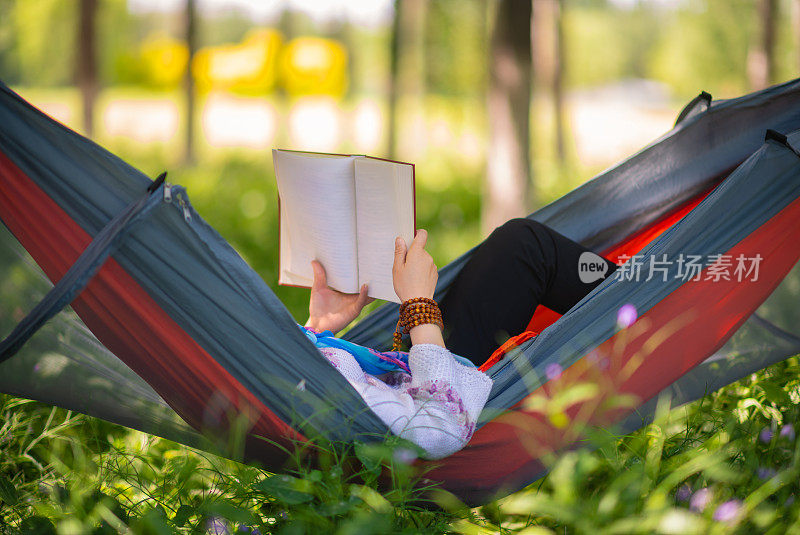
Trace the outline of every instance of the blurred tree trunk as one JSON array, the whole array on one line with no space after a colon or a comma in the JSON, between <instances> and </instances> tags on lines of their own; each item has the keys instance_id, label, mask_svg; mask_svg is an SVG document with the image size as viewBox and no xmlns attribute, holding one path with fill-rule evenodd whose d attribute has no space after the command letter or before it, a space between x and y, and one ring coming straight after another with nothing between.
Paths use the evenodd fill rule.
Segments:
<instances>
[{"instance_id":1,"label":"blurred tree trunk","mask_svg":"<svg viewBox=\"0 0 800 535\"><path fill-rule=\"evenodd\" d=\"M291 144L291 137L289 133L289 119L291 112L291 103L287 89L284 84L279 82L277 88L276 94L280 125L277 131L275 142L277 146ZM300 22L298 19L298 15L292 8L289 0L283 0L281 13L278 22L278 27L283 36L283 45L287 44L293 39L299 36L300 32Z\"/></svg>"},{"instance_id":2,"label":"blurred tree trunk","mask_svg":"<svg viewBox=\"0 0 800 535\"><path fill-rule=\"evenodd\" d=\"M296 12L292 9L289 0L284 0L280 18L279 16L278 26L283 35L286 42L290 41L293 38L298 36L299 32L298 28L299 24L298 18Z\"/></svg>"},{"instance_id":3,"label":"blurred tree trunk","mask_svg":"<svg viewBox=\"0 0 800 535\"><path fill-rule=\"evenodd\" d=\"M563 0L554 0L554 27L555 31L554 50L554 69L552 87L554 102L555 125L556 131L556 146L559 163L564 164L566 157L565 151L564 102L563 88L564 58L565 58L564 49L563 14Z\"/></svg>"},{"instance_id":4,"label":"blurred tree trunk","mask_svg":"<svg viewBox=\"0 0 800 535\"><path fill-rule=\"evenodd\" d=\"M404 118L416 121L412 126L415 130L414 143L417 149L425 144L424 128L416 123L422 119L423 100L425 91L425 56L426 0L395 0L395 10L392 28L390 55L389 119L388 123L387 150L390 159L397 155L400 122L399 118L400 104L414 106L415 110L403 109Z\"/></svg>"},{"instance_id":5,"label":"blurred tree trunk","mask_svg":"<svg viewBox=\"0 0 800 535\"><path fill-rule=\"evenodd\" d=\"M752 46L748 55L748 63L747 67L749 82L751 89L756 90L766 87L775 79L775 43L778 0L757 0L757 9L759 28L756 43Z\"/></svg>"},{"instance_id":6,"label":"blurred tree trunk","mask_svg":"<svg viewBox=\"0 0 800 535\"><path fill-rule=\"evenodd\" d=\"M488 107L490 135L487 163L486 193L482 207L482 229L487 233L510 218L526 215L532 203L531 194L530 145L529 120L532 72L531 41L532 9L531 0L501 0L497 5L490 47Z\"/></svg>"},{"instance_id":7,"label":"blurred tree trunk","mask_svg":"<svg viewBox=\"0 0 800 535\"><path fill-rule=\"evenodd\" d=\"M536 92L545 92L553 110L554 140L556 156L559 163L563 164L565 160L565 140L563 90L563 27L562 18L563 0L533 0L533 32L532 41L533 85Z\"/></svg>"},{"instance_id":8,"label":"blurred tree trunk","mask_svg":"<svg viewBox=\"0 0 800 535\"><path fill-rule=\"evenodd\" d=\"M347 52L346 67L347 79L346 98L351 98L358 95L360 89L356 61L357 53L356 45L358 41L356 37L356 31L349 19L345 16L332 33L332 37L343 43Z\"/></svg>"},{"instance_id":9,"label":"blurred tree trunk","mask_svg":"<svg viewBox=\"0 0 800 535\"><path fill-rule=\"evenodd\" d=\"M183 156L184 164L192 164L195 160L194 133L195 133L195 110L196 106L195 97L195 90L192 69L192 63L197 47L197 29L196 0L186 0L184 13L185 35L185 39L188 51L187 63L184 78L185 102L185 135L184 154Z\"/></svg>"},{"instance_id":10,"label":"blurred tree trunk","mask_svg":"<svg viewBox=\"0 0 800 535\"><path fill-rule=\"evenodd\" d=\"M399 73L400 23L402 12L402 0L395 0L394 5L394 14L391 31L390 42L390 70L388 99L387 146L387 152L388 158L392 159L396 158L397 143L396 139L397 131L397 106L399 79Z\"/></svg>"},{"instance_id":11,"label":"blurred tree trunk","mask_svg":"<svg viewBox=\"0 0 800 535\"><path fill-rule=\"evenodd\" d=\"M79 0L79 17L77 41L78 41L78 51L76 59L76 83L80 90L82 101L82 126L86 137L92 137L93 133L95 104L99 89L97 70L96 39L96 31L95 24L98 4L98 0Z\"/></svg>"},{"instance_id":12,"label":"blurred tree trunk","mask_svg":"<svg viewBox=\"0 0 800 535\"><path fill-rule=\"evenodd\" d=\"M797 70L800 71L800 0L794 0L792 7L792 25L795 42L796 66Z\"/></svg>"}]
</instances>

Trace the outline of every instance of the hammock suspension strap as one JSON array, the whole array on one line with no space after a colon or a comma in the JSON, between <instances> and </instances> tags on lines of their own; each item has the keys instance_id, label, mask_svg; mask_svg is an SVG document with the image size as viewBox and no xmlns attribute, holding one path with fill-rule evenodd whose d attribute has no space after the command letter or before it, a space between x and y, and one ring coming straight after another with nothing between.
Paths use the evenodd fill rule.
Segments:
<instances>
[{"instance_id":1,"label":"hammock suspension strap","mask_svg":"<svg viewBox=\"0 0 800 535\"><path fill-rule=\"evenodd\" d=\"M28 315L19 322L9 336L0 342L0 363L4 362L16 354L27 341L49 320L75 299L99 270L110 255L116 251L131 228L148 214L161 200L161 195L155 193L164 187L166 171L156 178L148 187L146 193L130 204L107 224L95 237L65 274L58 282L31 311Z\"/></svg>"}]
</instances>

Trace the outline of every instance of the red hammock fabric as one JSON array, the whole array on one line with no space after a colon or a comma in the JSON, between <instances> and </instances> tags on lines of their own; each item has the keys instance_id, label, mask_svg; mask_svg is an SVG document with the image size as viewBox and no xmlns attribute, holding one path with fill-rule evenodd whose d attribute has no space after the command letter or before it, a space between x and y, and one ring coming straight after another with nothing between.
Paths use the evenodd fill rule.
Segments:
<instances>
[{"instance_id":1,"label":"red hammock fabric","mask_svg":"<svg viewBox=\"0 0 800 535\"><path fill-rule=\"evenodd\" d=\"M529 474L545 472L544 460L551 454L573 446L579 438L583 425L603 426L619 420L663 387L672 383L724 344L727 340L783 279L800 257L796 244L800 241L800 199L797 199L724 254L734 255L743 254L749 257L759 254L770 260L762 265L758 280L750 282L700 280L687 282L640 317L633 326L616 334L554 379L549 380L506 413L488 423L477 431L468 447L441 462L423 464L431 469L428 475L431 479L440 479L457 488L462 485L478 486L489 494L505 495L502 487L517 488L530 480ZM527 401L539 397L550 400L558 393L578 383L598 384L598 392L588 400L578 402L566 408L562 414L547 414L527 406ZM614 396L628 395L633 395L634 404L610 409L603 407Z\"/></svg>"}]
</instances>

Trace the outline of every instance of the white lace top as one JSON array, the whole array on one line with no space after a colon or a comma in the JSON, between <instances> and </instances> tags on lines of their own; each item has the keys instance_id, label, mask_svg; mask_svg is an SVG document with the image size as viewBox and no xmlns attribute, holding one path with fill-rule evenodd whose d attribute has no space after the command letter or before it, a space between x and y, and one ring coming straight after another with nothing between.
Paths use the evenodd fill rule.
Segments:
<instances>
[{"instance_id":1,"label":"white lace top","mask_svg":"<svg viewBox=\"0 0 800 535\"><path fill-rule=\"evenodd\" d=\"M400 371L386 374L379 378L365 373L351 354L344 350L336 348L319 348L322 353L359 393L373 412L383 420L394 434L418 444L426 453L426 458L437 459L445 457L461 449L467 444L475 430L476 421L487 400L493 381L483 372L456 362L451 352L440 346L432 344L415 344L409 350L409 366L411 374Z\"/></svg>"}]
</instances>

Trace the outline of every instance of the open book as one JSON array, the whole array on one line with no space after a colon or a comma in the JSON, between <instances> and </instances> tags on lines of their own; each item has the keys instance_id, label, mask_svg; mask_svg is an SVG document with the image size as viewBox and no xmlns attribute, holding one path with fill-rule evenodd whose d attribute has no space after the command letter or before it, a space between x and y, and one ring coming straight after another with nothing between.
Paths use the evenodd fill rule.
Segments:
<instances>
[{"instance_id":1,"label":"open book","mask_svg":"<svg viewBox=\"0 0 800 535\"><path fill-rule=\"evenodd\" d=\"M273 158L279 195L280 216L280 265L279 284L310 287L314 281L310 261L317 259L325 267L328 285L341 292L357 294L362 284L369 284L369 296L400 303L393 287L392 272L395 236L402 236L410 246L415 232L415 208L414 165L358 155L342 155L302 152L273 149Z\"/></svg>"}]
</instances>

